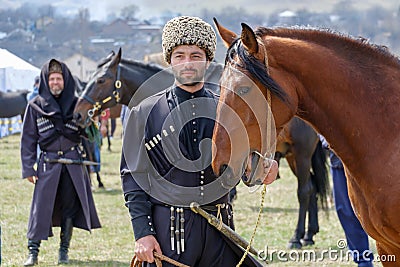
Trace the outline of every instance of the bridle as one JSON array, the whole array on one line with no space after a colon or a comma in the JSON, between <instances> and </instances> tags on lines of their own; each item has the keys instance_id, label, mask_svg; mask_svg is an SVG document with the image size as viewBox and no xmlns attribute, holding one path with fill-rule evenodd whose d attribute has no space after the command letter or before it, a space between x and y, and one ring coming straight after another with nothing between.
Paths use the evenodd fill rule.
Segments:
<instances>
[{"instance_id":1,"label":"bridle","mask_svg":"<svg viewBox=\"0 0 400 267\"><path fill-rule=\"evenodd\" d=\"M94 118L93 120L94 114L98 111L103 111L103 105L110 101L110 100L114 99L117 104L121 101L120 94L120 90L122 86L122 83L120 79L120 65L118 64L117 68L117 72L116 79L114 83L114 90L113 90L111 95L99 101L95 101L90 97L86 94L85 94L81 97L93 105L93 107L87 111L88 119L94 122Z\"/></svg>"},{"instance_id":2,"label":"bridle","mask_svg":"<svg viewBox=\"0 0 400 267\"><path fill-rule=\"evenodd\" d=\"M243 263L249 252L255 237L256 233L256 231L260 223L261 215L262 212L265 199L266 191L266 186L265 183L261 192L261 198L259 210L255 226L249 242L247 248L246 248L242 257L236 267L240 267ZM271 140L271 128L272 118L270 117L274 116L268 112L267 113L267 134L266 138L267 140L267 144L269 144ZM264 56L264 63L266 67L267 72L269 75L268 61L267 52L265 47L262 43L261 37L260 39L258 36L257 41L258 45L263 48ZM267 156L268 151L264 156L261 152L254 150L256 151L252 151L263 160L270 160ZM267 101L270 108L272 107L271 104L271 95L270 90L267 89Z\"/></svg>"},{"instance_id":3,"label":"bridle","mask_svg":"<svg viewBox=\"0 0 400 267\"><path fill-rule=\"evenodd\" d=\"M267 113L267 119L266 126L267 124L266 139L266 144L270 144L272 138L271 133L272 121L272 117L273 115L268 112ZM259 48L262 48L264 57L264 64L266 68L267 73L269 76L269 66L266 47L265 46L262 41L260 37L257 37L257 41ZM252 150L251 153L253 153L258 156L261 160L270 160L271 155L267 155L268 151L264 154L257 150ZM267 88L266 92L267 96L267 101L268 105L272 110L271 92ZM246 184L252 184L253 180L254 179L252 174L250 174L249 180L246 181ZM240 65L239 64L235 62L235 65L240 67ZM232 62L229 63L232 64Z\"/></svg>"}]
</instances>

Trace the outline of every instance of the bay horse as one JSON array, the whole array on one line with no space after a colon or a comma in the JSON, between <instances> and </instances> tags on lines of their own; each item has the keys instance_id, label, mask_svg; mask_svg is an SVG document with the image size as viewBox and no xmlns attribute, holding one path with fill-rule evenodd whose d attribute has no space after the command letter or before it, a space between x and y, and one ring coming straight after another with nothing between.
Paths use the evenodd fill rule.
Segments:
<instances>
[{"instance_id":1,"label":"bay horse","mask_svg":"<svg viewBox=\"0 0 400 267\"><path fill-rule=\"evenodd\" d=\"M21 115L21 119L23 119L25 111L27 104L27 94L31 91L27 90L17 90L19 91L8 92L4 92L0 91L0 118L10 118L19 115Z\"/></svg>"},{"instance_id":2,"label":"bay horse","mask_svg":"<svg viewBox=\"0 0 400 267\"><path fill-rule=\"evenodd\" d=\"M299 248L303 245L314 244L313 237L319 230L317 199L318 196L324 209L326 206L328 189L329 185L326 164L326 156L322 151L322 146L314 130L302 120L294 119L282 133L279 140L275 157L278 161L281 157L285 157L292 171L298 179L298 188L297 193L299 204L299 211L298 220L295 232L288 245L291 248ZM172 85L174 81L173 75L162 66L155 64L146 64L141 62L122 58L121 48L116 55L113 51L99 63L98 67L90 79L75 108L75 119L84 127L91 123L90 116L94 116L104 109L112 107L119 103L127 106L136 104L143 99ZM213 85L212 89L218 91L219 87L218 83L223 70L222 65L212 64L206 74L206 81L208 85ZM308 228L306 233L305 226L307 214L308 212ZM120 88L116 87L116 80L120 81ZM135 94L134 103L129 103ZM149 79L156 75L157 79ZM137 90L144 86L145 90Z\"/></svg>"},{"instance_id":3,"label":"bay horse","mask_svg":"<svg viewBox=\"0 0 400 267\"><path fill-rule=\"evenodd\" d=\"M248 133L253 132L249 123L255 115L254 110L258 110L254 96L260 93L271 108L277 132L294 116L298 116L311 124L315 130L324 136L334 151L343 161L348 182L349 196L355 212L365 230L376 242L377 250L385 266L399 266L395 261L400 258L400 185L399 178L400 166L398 162L400 158L400 124L398 120L400 113L400 61L386 49L366 42L326 30L291 28L280 28L272 29L261 27L254 30L243 22L240 36L222 26L214 19L218 32L228 49L226 55L224 71L221 78L221 92L217 112L217 121L229 123L229 118L225 117L223 108L227 106L235 111L242 120ZM225 169L235 170L240 168L248 157L232 155L233 159L227 158L230 147L226 144L227 133L216 124L213 137L215 157L212 166L217 173ZM260 150L262 146L257 136L250 136L250 146L252 150ZM232 166L226 166L230 159ZM246 165L249 170L253 166Z\"/></svg>"}]
</instances>

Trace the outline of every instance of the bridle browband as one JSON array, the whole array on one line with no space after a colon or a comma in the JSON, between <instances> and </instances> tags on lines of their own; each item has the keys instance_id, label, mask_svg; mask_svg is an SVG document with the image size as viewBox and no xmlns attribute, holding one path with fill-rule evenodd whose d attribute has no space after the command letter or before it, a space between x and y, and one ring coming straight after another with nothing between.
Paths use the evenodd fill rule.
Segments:
<instances>
[{"instance_id":1,"label":"bridle browband","mask_svg":"<svg viewBox=\"0 0 400 267\"><path fill-rule=\"evenodd\" d=\"M122 83L120 79L120 65L118 64L117 68L117 72L116 79L114 83L114 89L111 95L107 97L100 101L94 101L92 98L85 94L81 97L93 105L93 108L88 110L87 113L89 119L93 121L93 117L97 110L98 111L103 111L102 106L111 100L114 99L117 104L121 101L120 94L120 88L122 87Z\"/></svg>"}]
</instances>

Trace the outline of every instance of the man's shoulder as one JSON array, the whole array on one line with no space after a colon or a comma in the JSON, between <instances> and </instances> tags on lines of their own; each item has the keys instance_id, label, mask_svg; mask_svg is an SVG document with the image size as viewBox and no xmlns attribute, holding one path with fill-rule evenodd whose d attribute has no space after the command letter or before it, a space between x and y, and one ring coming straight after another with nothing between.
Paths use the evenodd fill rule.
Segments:
<instances>
[{"instance_id":1,"label":"man's shoulder","mask_svg":"<svg viewBox=\"0 0 400 267\"><path fill-rule=\"evenodd\" d=\"M166 94L166 90L164 90L157 93L147 97L138 104L142 106L151 105L155 103Z\"/></svg>"},{"instance_id":2,"label":"man's shoulder","mask_svg":"<svg viewBox=\"0 0 400 267\"><path fill-rule=\"evenodd\" d=\"M164 90L152 95L145 98L141 101L135 106L132 107L132 110L139 112L139 111L143 112L147 112L152 109L152 108L165 94L166 90Z\"/></svg>"}]
</instances>

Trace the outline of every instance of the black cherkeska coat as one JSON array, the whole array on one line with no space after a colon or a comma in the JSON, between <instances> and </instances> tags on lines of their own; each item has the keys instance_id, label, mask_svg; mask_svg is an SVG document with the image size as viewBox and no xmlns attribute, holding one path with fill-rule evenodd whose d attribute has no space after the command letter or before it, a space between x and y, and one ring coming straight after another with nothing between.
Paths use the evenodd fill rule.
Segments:
<instances>
[{"instance_id":1,"label":"black cherkeska coat","mask_svg":"<svg viewBox=\"0 0 400 267\"><path fill-rule=\"evenodd\" d=\"M192 212L186 205L179 220L183 225L177 226L171 223L171 215L177 222L176 208L186 204L180 202L189 193L181 191L181 187L189 188L194 187L193 193L188 199L201 199L206 194L206 186L218 178L213 172L209 162L211 162L211 143L203 145L203 153L200 158L201 141L212 138L216 108L218 101L217 96L204 88L194 93L189 93L178 87L173 87L147 98L130 110L128 122L124 131L124 140L123 153L121 159L121 172L122 186L127 206L131 216L131 222L136 240L149 235L154 235L160 245L163 255L193 267L212 266L236 266L243 254L243 250L208 223L206 219ZM219 211L224 223L233 228L233 220L231 207L227 204L228 200L227 190L222 196L206 205L224 204L224 208ZM157 185L162 179L179 186L174 188L166 183L165 197L170 203L163 202L162 192ZM253 257L247 256L241 266L248 267L258 267L262 265ZM174 163L181 162L182 158L190 159L193 167L189 170L181 169L182 165ZM185 245L184 253L177 253L177 240L183 240ZM171 141L172 132L171 125L179 135L179 142L175 143ZM174 232L179 227L184 236L176 237L173 232L171 239L171 227L175 227ZM216 216L219 212L215 209L208 212ZM142 266L154 266L154 264L145 264ZM170 114L173 120L167 120ZM175 113L175 106L180 111ZM162 178L155 175L155 170ZM172 211L171 202L175 207Z\"/></svg>"},{"instance_id":2,"label":"black cherkeska coat","mask_svg":"<svg viewBox=\"0 0 400 267\"><path fill-rule=\"evenodd\" d=\"M50 61L42 67L39 91L39 95L30 101L26 109L23 124L23 130L21 138L22 177L26 178L33 175L38 177L34 190L30 214L27 237L34 240L47 240L52 234L52 227L61 225L61 208L56 202L56 195L63 164L45 162L45 157L52 159L62 157L70 159L81 159L81 154L78 145L81 140L82 130L72 121L73 110L77 99L75 95L75 82L67 66L61 62L65 87L58 100L51 94L48 84L48 77ZM94 203L88 174L84 165L76 164L66 164L66 168L71 178L80 202L80 209L73 221L74 227L89 230L101 227ZM37 144L39 144L41 151L37 168L34 168L37 158Z\"/></svg>"}]
</instances>

